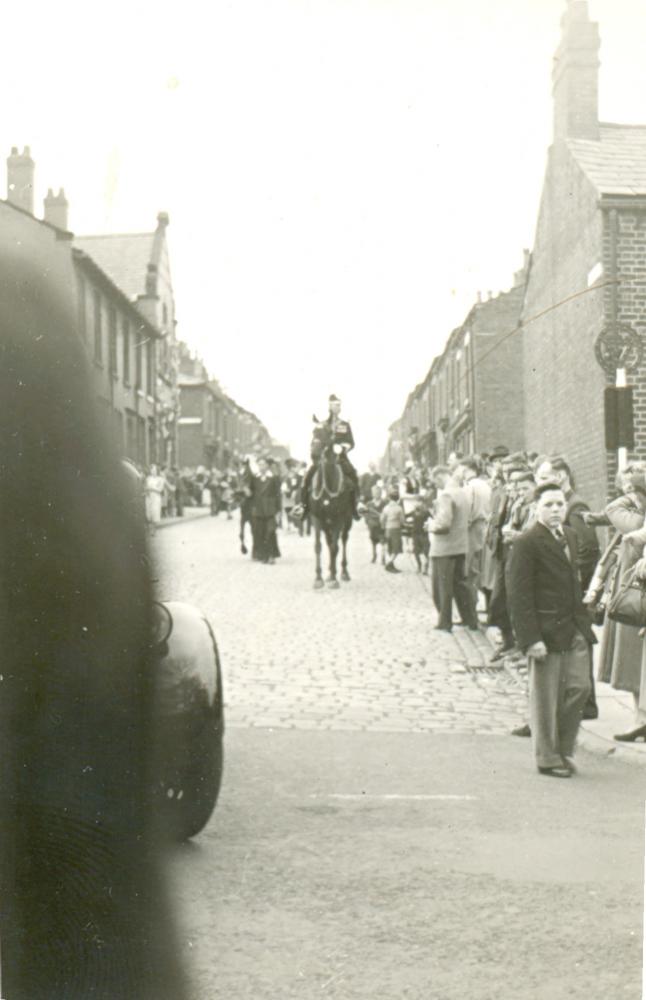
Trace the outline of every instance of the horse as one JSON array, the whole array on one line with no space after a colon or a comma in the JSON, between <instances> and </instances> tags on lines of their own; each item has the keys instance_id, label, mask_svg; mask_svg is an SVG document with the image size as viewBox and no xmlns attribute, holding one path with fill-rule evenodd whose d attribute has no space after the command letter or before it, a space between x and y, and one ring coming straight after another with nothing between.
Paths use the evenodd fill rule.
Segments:
<instances>
[{"instance_id":1,"label":"horse","mask_svg":"<svg viewBox=\"0 0 646 1000\"><path fill-rule=\"evenodd\" d=\"M315 536L316 572L314 589L324 588L321 566L321 533L325 536L329 554L329 567L328 586L333 589L339 589L337 575L337 560L340 541L342 546L341 569L341 580L350 582L347 563L347 543L353 521L354 505L353 484L343 469L340 461L332 446L332 435L324 428L319 428L313 444L312 456L316 466L310 485L309 509Z\"/></svg>"}]
</instances>

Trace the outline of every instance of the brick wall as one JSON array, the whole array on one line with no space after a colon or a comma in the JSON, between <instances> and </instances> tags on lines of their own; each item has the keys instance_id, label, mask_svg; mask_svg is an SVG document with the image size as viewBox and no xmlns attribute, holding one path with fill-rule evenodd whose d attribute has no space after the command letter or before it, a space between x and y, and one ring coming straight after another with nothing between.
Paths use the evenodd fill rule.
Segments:
<instances>
[{"instance_id":1,"label":"brick wall","mask_svg":"<svg viewBox=\"0 0 646 1000\"><path fill-rule=\"evenodd\" d=\"M523 346L520 332L511 333L518 328L525 287L523 283L489 301L475 307L472 331L475 359L474 376L475 446L477 452L490 452L496 445L505 445L512 451L525 448L523 374Z\"/></svg>"},{"instance_id":2,"label":"brick wall","mask_svg":"<svg viewBox=\"0 0 646 1000\"><path fill-rule=\"evenodd\" d=\"M588 290L588 274L603 258L603 216L598 206L599 196L569 152L565 143L557 143L551 149L539 216L535 244L523 311L524 390L525 396L525 438L529 449L566 455L575 473L578 489L593 507L604 505L608 490L603 411L603 392L605 377L594 357L594 341L604 325L604 291Z\"/></svg>"}]
</instances>

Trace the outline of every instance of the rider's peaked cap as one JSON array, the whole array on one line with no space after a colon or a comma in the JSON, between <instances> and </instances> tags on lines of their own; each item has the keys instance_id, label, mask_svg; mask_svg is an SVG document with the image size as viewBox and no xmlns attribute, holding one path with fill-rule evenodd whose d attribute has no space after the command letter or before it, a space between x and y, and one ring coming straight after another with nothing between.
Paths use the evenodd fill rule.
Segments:
<instances>
[{"instance_id":1,"label":"rider's peaked cap","mask_svg":"<svg viewBox=\"0 0 646 1000\"><path fill-rule=\"evenodd\" d=\"M328 402L341 402L340 398L334 394L330 394Z\"/></svg>"}]
</instances>

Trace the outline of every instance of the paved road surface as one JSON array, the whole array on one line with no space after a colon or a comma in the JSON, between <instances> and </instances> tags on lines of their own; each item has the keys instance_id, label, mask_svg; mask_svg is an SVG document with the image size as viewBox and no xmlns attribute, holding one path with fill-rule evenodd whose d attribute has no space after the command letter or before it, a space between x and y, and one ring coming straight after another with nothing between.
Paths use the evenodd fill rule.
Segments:
<instances>
[{"instance_id":1,"label":"paved road surface","mask_svg":"<svg viewBox=\"0 0 646 1000\"><path fill-rule=\"evenodd\" d=\"M228 733L226 781L216 813L202 836L175 851L170 871L194 998L290 998L480 1000L640 997L644 780L641 769L598 755L580 754L580 774L568 782L542 778L533 769L528 742L506 735L525 710L523 689L483 670L485 646L465 632L454 639L434 632L428 592L405 558L400 563L407 571L394 578L369 563L364 526L355 529L351 557L352 583L337 592L314 593L310 542L282 534L283 560L274 567L253 564L239 555L232 523L206 518L158 534L160 593L200 603L215 622L226 668Z\"/></svg>"}]
</instances>

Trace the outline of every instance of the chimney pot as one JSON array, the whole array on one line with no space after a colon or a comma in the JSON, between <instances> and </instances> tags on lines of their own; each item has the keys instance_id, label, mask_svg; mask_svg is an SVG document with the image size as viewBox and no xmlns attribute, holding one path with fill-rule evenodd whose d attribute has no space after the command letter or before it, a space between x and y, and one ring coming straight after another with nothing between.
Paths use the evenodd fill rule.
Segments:
<instances>
[{"instance_id":1,"label":"chimney pot","mask_svg":"<svg viewBox=\"0 0 646 1000\"><path fill-rule=\"evenodd\" d=\"M59 190L59 194L55 195L52 188L49 188L44 203L43 219L49 224L54 226L59 229L66 231L68 230L68 203L62 188Z\"/></svg>"},{"instance_id":2,"label":"chimney pot","mask_svg":"<svg viewBox=\"0 0 646 1000\"><path fill-rule=\"evenodd\" d=\"M7 159L7 200L12 204L33 215L34 206L33 202L34 174L35 166L29 151L29 147L25 145L23 155L19 154L18 147L13 146L11 150L11 154Z\"/></svg>"}]
</instances>

